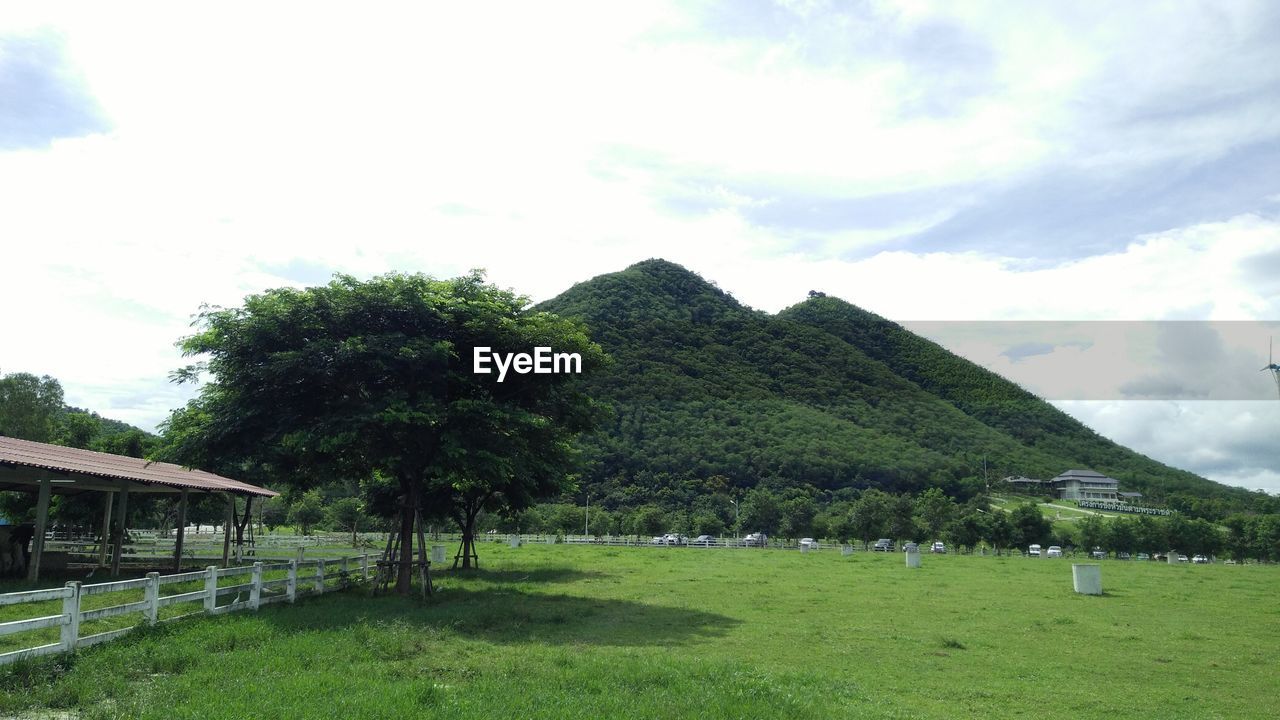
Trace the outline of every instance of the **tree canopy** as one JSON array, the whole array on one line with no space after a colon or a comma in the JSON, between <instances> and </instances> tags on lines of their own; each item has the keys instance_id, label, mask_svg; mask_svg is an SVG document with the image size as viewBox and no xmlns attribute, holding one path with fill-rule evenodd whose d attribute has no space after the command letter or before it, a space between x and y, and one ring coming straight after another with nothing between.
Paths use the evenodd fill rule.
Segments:
<instances>
[{"instance_id":1,"label":"tree canopy","mask_svg":"<svg viewBox=\"0 0 1280 720\"><path fill-rule=\"evenodd\" d=\"M181 380L210 375L197 397L165 425L169 456L194 465L209 466L229 457L259 464L280 480L304 488L328 477L389 478L399 489L401 560L398 590L408 592L414 511L465 518L481 509L515 511L567 487L575 456L573 436L594 426L601 410L563 374L509 374L499 383L497 375L472 372L473 348L487 347L496 353L530 353L538 346L581 356L583 373L597 369L606 359L579 323L531 309L528 299L486 283L478 271L454 279L438 280L418 274L391 274L364 281L342 275L321 287L276 289L248 297L239 309L207 308L197 318L197 332L180 343L184 353L201 360L175 374Z\"/></svg>"}]
</instances>

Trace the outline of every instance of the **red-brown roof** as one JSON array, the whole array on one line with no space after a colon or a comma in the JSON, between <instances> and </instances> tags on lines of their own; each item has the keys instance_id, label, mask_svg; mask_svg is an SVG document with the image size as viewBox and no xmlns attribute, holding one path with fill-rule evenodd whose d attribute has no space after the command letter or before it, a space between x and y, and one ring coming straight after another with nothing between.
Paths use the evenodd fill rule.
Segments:
<instances>
[{"instance_id":1,"label":"red-brown roof","mask_svg":"<svg viewBox=\"0 0 1280 720\"><path fill-rule=\"evenodd\" d=\"M0 436L0 465L9 464L104 478L125 480L150 485L161 485L179 489L225 492L247 495L276 496L276 492L200 470L190 470L178 465L41 443Z\"/></svg>"}]
</instances>

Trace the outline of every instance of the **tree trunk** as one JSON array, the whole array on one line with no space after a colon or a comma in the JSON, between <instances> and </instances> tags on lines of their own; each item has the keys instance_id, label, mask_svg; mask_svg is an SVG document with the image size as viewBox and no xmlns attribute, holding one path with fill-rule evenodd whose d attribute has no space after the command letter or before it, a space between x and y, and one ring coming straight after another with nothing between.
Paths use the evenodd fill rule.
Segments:
<instances>
[{"instance_id":1,"label":"tree trunk","mask_svg":"<svg viewBox=\"0 0 1280 720\"><path fill-rule=\"evenodd\" d=\"M472 566L472 556L474 553L474 532L476 513L468 510L462 533L463 556L462 557L462 569L470 569Z\"/></svg>"},{"instance_id":2,"label":"tree trunk","mask_svg":"<svg viewBox=\"0 0 1280 720\"><path fill-rule=\"evenodd\" d=\"M242 546L244 542L244 532L252 517L251 510L253 500L253 496L246 496L246 506L243 515L237 516L233 513L233 521L235 532L235 545Z\"/></svg>"},{"instance_id":3,"label":"tree trunk","mask_svg":"<svg viewBox=\"0 0 1280 720\"><path fill-rule=\"evenodd\" d=\"M403 492L400 510L400 535L397 580L395 587L397 594L408 595L412 593L412 556L414 523L415 519L416 493L411 482L402 480L401 484Z\"/></svg>"}]
</instances>

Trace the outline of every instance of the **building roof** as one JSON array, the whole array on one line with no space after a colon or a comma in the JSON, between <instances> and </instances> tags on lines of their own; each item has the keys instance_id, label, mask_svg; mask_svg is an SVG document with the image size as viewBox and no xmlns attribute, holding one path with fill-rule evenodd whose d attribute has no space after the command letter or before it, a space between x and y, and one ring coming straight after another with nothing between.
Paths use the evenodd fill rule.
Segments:
<instances>
[{"instance_id":1,"label":"building roof","mask_svg":"<svg viewBox=\"0 0 1280 720\"><path fill-rule=\"evenodd\" d=\"M1066 471L1049 481L1056 484L1072 480L1081 481L1086 481L1094 483L1115 484L1118 486L1119 481L1092 470L1080 470L1075 469Z\"/></svg>"},{"instance_id":2,"label":"building roof","mask_svg":"<svg viewBox=\"0 0 1280 720\"><path fill-rule=\"evenodd\" d=\"M35 468L70 475L69 484L76 484L79 478L121 480L146 486L152 491L173 492L185 489L206 492L225 492L242 495L277 496L276 492L204 471L188 469L176 464L149 461L142 459L59 446L0 436L0 468ZM13 489L15 485L31 486L36 482L28 477L16 478L12 473L0 473L0 488ZM83 489L105 489L100 487Z\"/></svg>"},{"instance_id":3,"label":"building roof","mask_svg":"<svg viewBox=\"0 0 1280 720\"><path fill-rule=\"evenodd\" d=\"M1059 478L1072 477L1104 478L1108 477L1093 470L1083 469L1072 469L1066 471L1058 476Z\"/></svg>"},{"instance_id":4,"label":"building roof","mask_svg":"<svg viewBox=\"0 0 1280 720\"><path fill-rule=\"evenodd\" d=\"M1142 493L1136 492L1119 492L1118 495L1122 497L1139 498L1143 497Z\"/></svg>"},{"instance_id":5,"label":"building roof","mask_svg":"<svg viewBox=\"0 0 1280 720\"><path fill-rule=\"evenodd\" d=\"M1007 483L1031 483L1038 484L1043 482L1042 480L1020 476L1009 476L1002 479Z\"/></svg>"}]
</instances>

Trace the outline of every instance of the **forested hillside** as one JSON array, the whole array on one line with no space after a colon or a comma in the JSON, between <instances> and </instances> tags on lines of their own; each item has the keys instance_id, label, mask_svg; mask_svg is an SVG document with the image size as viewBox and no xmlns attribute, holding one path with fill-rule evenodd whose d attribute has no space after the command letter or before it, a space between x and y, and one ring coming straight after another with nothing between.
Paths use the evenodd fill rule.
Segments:
<instances>
[{"instance_id":1,"label":"forested hillside","mask_svg":"<svg viewBox=\"0 0 1280 720\"><path fill-rule=\"evenodd\" d=\"M875 487L894 492L915 492L934 485L961 499L982 490L984 459L993 480L1006 472L1046 478L1073 467L1089 467L1118 476L1125 489L1139 489L1151 498L1247 504L1251 495L1161 464L1111 442L1017 386L892 323L834 298L816 296L775 316L747 308L725 292L672 262L652 260L578 284L541 308L581 320L614 360L608 370L584 381L595 398L611 404L615 412L606 429L584 440L584 484L608 505L631 505L638 499L683 503L697 495L705 479L720 476L737 488L811 486L820 491Z\"/></svg>"}]
</instances>

